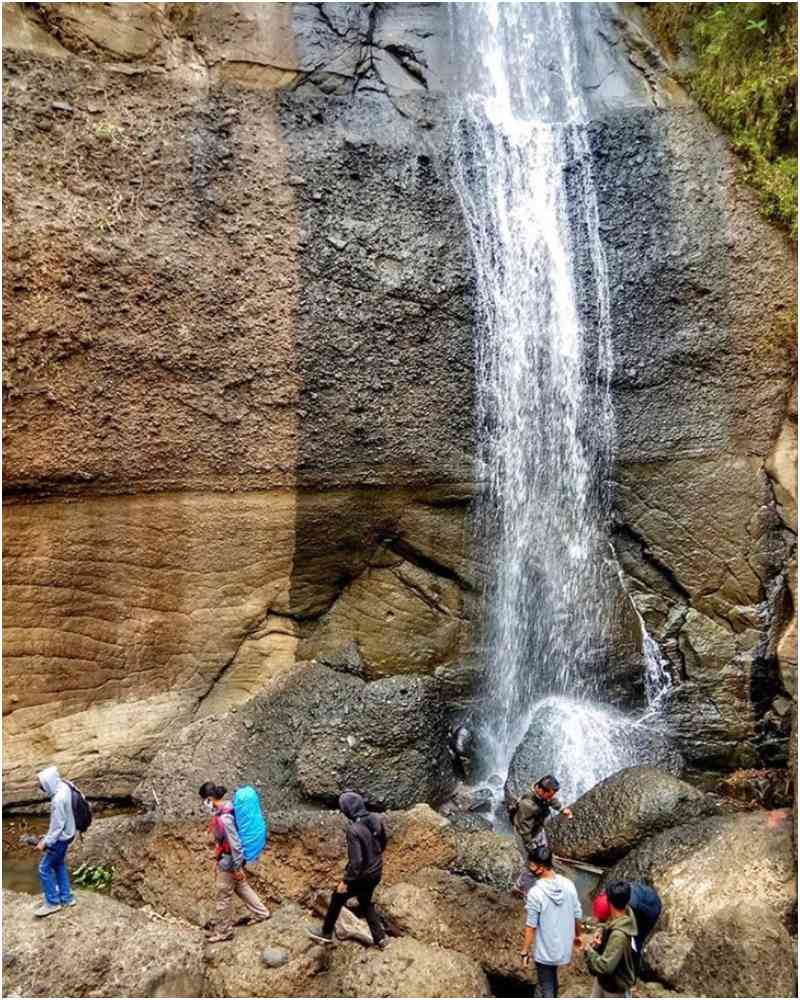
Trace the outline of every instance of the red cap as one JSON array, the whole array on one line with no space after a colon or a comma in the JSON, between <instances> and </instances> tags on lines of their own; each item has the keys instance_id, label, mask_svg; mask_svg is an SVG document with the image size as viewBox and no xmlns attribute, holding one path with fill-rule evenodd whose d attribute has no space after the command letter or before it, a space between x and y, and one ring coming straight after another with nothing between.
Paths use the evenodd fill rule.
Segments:
<instances>
[{"instance_id":1,"label":"red cap","mask_svg":"<svg viewBox=\"0 0 800 1000\"><path fill-rule=\"evenodd\" d=\"M592 907L594 918L599 922L604 922L610 917L610 906L606 893L600 893L593 901Z\"/></svg>"}]
</instances>

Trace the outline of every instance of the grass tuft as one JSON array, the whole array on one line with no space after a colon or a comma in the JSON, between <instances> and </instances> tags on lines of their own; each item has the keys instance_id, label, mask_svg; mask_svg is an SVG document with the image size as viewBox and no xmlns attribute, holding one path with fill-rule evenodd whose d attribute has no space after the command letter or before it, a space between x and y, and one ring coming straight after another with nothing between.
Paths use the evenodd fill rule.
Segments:
<instances>
[{"instance_id":1,"label":"grass tuft","mask_svg":"<svg viewBox=\"0 0 800 1000\"><path fill-rule=\"evenodd\" d=\"M647 16L662 44L674 54L688 41L695 59L682 80L696 101L728 135L733 147L742 158L745 176L758 193L763 215L785 227L796 241L797 237L797 6L793 3L656 3L646 6Z\"/></svg>"}]
</instances>

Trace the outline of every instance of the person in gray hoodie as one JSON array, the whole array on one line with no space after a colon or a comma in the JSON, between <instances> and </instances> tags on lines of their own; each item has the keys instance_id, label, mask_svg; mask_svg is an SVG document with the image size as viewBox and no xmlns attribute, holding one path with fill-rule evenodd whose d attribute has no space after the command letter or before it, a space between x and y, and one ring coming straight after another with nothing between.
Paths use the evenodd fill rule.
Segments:
<instances>
[{"instance_id":1,"label":"person in gray hoodie","mask_svg":"<svg viewBox=\"0 0 800 1000\"><path fill-rule=\"evenodd\" d=\"M75 838L76 830L72 807L72 795L70 786L60 778L58 770L55 766L49 766L37 774L40 789L51 799L49 831L37 843L37 849L44 854L37 868L44 896L44 902L34 912L35 917L44 917L56 912L62 908L74 906L76 902L71 886L65 858L70 845Z\"/></svg>"},{"instance_id":2,"label":"person in gray hoodie","mask_svg":"<svg viewBox=\"0 0 800 1000\"><path fill-rule=\"evenodd\" d=\"M559 997L558 968L571 962L574 947L581 948L582 910L575 886L569 879L554 872L551 851L546 847L538 847L529 853L528 861L530 870L538 880L528 892L526 900L527 919L521 956L523 964L527 966L533 957L537 973L537 997Z\"/></svg>"}]
</instances>

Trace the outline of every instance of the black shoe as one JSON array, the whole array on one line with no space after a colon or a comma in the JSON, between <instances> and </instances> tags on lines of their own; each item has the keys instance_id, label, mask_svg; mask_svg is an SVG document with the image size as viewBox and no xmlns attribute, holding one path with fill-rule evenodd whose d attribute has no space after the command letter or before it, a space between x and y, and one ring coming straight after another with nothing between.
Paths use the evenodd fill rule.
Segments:
<instances>
[{"instance_id":1,"label":"black shoe","mask_svg":"<svg viewBox=\"0 0 800 1000\"><path fill-rule=\"evenodd\" d=\"M313 940L322 944L331 945L335 943L332 935L326 935L320 926L307 926L305 929L305 934Z\"/></svg>"},{"instance_id":2,"label":"black shoe","mask_svg":"<svg viewBox=\"0 0 800 1000\"><path fill-rule=\"evenodd\" d=\"M374 944L375 947L381 950L385 950L389 944L389 939L387 935Z\"/></svg>"}]
</instances>

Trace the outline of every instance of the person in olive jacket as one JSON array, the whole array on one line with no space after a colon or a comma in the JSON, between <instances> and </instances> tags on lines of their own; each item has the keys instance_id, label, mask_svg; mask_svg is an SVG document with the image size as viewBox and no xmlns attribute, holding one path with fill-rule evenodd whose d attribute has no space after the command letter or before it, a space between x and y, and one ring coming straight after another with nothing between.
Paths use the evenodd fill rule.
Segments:
<instances>
[{"instance_id":1,"label":"person in olive jacket","mask_svg":"<svg viewBox=\"0 0 800 1000\"><path fill-rule=\"evenodd\" d=\"M614 881L607 886L607 896L609 907L609 919L584 953L589 972L596 978L592 997L631 997L630 991L637 979L637 964L635 952L635 941L638 931L636 918L630 905L631 888L627 881Z\"/></svg>"},{"instance_id":2,"label":"person in olive jacket","mask_svg":"<svg viewBox=\"0 0 800 1000\"><path fill-rule=\"evenodd\" d=\"M532 784L530 791L518 799L511 799L508 804L508 812L511 819L513 828L522 846L522 854L526 857L538 847L548 847L545 824L552 812L558 812L571 819L573 814L570 808L562 806L556 795L560 787L558 780L552 775L547 775ZM535 879L531 877L527 864L524 864L512 891L517 895L526 896Z\"/></svg>"},{"instance_id":3,"label":"person in olive jacket","mask_svg":"<svg viewBox=\"0 0 800 1000\"><path fill-rule=\"evenodd\" d=\"M382 877L383 854L386 844L386 834L382 816L368 811L362 796L354 792L346 791L339 797L339 808L348 820L346 831L348 862L342 879L332 897L322 927L307 927L306 932L312 939L325 944L332 944L335 925L341 911L348 898L355 896L370 929L375 947L384 948L387 943L384 928L372 901L372 896Z\"/></svg>"}]
</instances>

